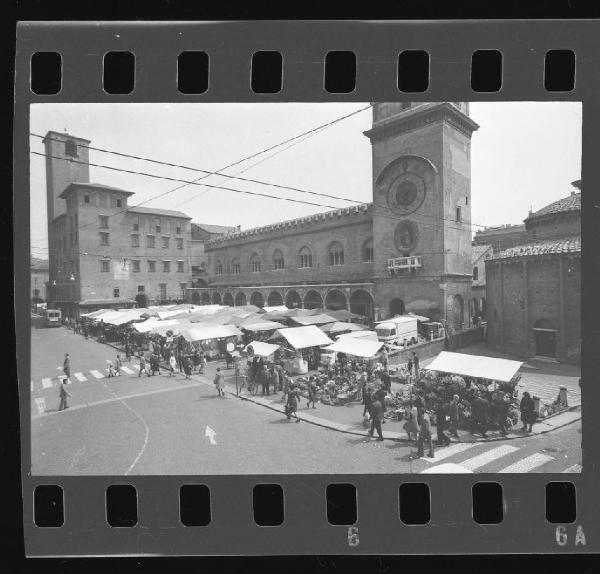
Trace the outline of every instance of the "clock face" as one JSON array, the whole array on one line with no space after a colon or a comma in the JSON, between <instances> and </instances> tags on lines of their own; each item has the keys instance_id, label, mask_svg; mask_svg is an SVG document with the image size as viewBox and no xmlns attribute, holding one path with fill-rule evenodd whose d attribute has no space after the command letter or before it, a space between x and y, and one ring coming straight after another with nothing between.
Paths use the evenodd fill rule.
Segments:
<instances>
[{"instance_id":1,"label":"clock face","mask_svg":"<svg viewBox=\"0 0 600 574\"><path fill-rule=\"evenodd\" d=\"M405 215L416 211L423 203L425 196L425 186L423 180L417 175L410 173L404 173L395 178L389 185L387 194L388 204L391 210L400 215Z\"/></svg>"}]
</instances>

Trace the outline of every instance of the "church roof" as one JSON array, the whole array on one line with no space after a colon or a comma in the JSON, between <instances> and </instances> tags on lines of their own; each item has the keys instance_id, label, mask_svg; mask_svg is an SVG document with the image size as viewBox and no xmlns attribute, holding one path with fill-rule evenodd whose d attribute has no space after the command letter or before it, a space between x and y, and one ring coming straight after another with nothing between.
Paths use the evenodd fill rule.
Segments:
<instances>
[{"instance_id":1,"label":"church roof","mask_svg":"<svg viewBox=\"0 0 600 574\"><path fill-rule=\"evenodd\" d=\"M568 196L560 199L552 203L529 215L527 219L532 219L548 215L572 211L581 211L581 192L573 192Z\"/></svg>"},{"instance_id":2,"label":"church roof","mask_svg":"<svg viewBox=\"0 0 600 574\"><path fill-rule=\"evenodd\" d=\"M538 242L509 248L493 256L494 260L540 255L554 254L573 253L581 252L581 237L570 237Z\"/></svg>"}]
</instances>

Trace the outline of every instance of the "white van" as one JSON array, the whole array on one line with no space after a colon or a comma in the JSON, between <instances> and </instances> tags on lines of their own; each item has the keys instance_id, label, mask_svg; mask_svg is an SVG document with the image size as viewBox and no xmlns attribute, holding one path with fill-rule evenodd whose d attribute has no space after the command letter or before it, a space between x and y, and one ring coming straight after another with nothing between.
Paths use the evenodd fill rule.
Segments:
<instances>
[{"instance_id":1,"label":"white van","mask_svg":"<svg viewBox=\"0 0 600 574\"><path fill-rule=\"evenodd\" d=\"M408 344L414 344L418 342L418 335L417 320L414 316L398 315L397 316L375 323L375 331L379 341L389 344L403 344L405 340Z\"/></svg>"}]
</instances>

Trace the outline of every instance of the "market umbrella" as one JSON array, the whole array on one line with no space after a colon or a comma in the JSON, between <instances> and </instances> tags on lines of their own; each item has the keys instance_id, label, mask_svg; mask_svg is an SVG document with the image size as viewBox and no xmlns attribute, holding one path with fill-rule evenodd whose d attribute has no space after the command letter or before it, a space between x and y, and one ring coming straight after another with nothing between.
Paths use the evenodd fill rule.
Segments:
<instances>
[{"instance_id":1,"label":"market umbrella","mask_svg":"<svg viewBox=\"0 0 600 574\"><path fill-rule=\"evenodd\" d=\"M349 323L337 321L336 322L323 325L319 327L322 331L326 333L333 334L340 333L348 331L360 331L368 329L366 326L360 325L353 323Z\"/></svg>"}]
</instances>

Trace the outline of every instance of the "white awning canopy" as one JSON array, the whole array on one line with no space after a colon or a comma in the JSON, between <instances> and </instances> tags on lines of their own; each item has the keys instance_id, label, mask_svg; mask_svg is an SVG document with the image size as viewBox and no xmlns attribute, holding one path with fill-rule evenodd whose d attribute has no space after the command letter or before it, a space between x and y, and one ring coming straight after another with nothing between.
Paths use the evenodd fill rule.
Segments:
<instances>
[{"instance_id":1,"label":"white awning canopy","mask_svg":"<svg viewBox=\"0 0 600 574\"><path fill-rule=\"evenodd\" d=\"M360 325L355 323L352 323L336 321L335 323L330 323L323 325L319 327L323 332L332 334L345 332L346 331L363 331L367 329L364 325Z\"/></svg>"},{"instance_id":2,"label":"white awning canopy","mask_svg":"<svg viewBox=\"0 0 600 574\"><path fill-rule=\"evenodd\" d=\"M280 305L276 306L266 306L261 309L266 313L269 312L287 311L288 310L287 306L283 305Z\"/></svg>"},{"instance_id":3,"label":"white awning canopy","mask_svg":"<svg viewBox=\"0 0 600 574\"><path fill-rule=\"evenodd\" d=\"M104 321L113 325L120 325L125 324L132 321L136 321L140 319L141 315L146 312L146 309L140 308L138 309L133 309L121 312L117 315L111 315L110 318Z\"/></svg>"},{"instance_id":4,"label":"white awning canopy","mask_svg":"<svg viewBox=\"0 0 600 574\"><path fill-rule=\"evenodd\" d=\"M328 323L332 323L336 322L336 319L326 314L317 314L319 315L305 316L297 316L292 318L293 321L303 326L314 325L320 325Z\"/></svg>"},{"instance_id":5,"label":"white awning canopy","mask_svg":"<svg viewBox=\"0 0 600 574\"><path fill-rule=\"evenodd\" d=\"M523 362L484 356L456 353L443 351L425 368L428 370L448 373L503 382L510 382L519 370Z\"/></svg>"},{"instance_id":6,"label":"white awning canopy","mask_svg":"<svg viewBox=\"0 0 600 574\"><path fill-rule=\"evenodd\" d=\"M197 341L217 339L240 336L243 334L234 325L209 325L205 326L199 324L199 325L182 331L181 334L188 342Z\"/></svg>"},{"instance_id":7,"label":"white awning canopy","mask_svg":"<svg viewBox=\"0 0 600 574\"><path fill-rule=\"evenodd\" d=\"M268 340L272 340L280 338L284 338L293 348L300 349L318 346L329 345L333 342L319 328L314 325L301 327L287 328L277 330Z\"/></svg>"},{"instance_id":8,"label":"white awning canopy","mask_svg":"<svg viewBox=\"0 0 600 574\"><path fill-rule=\"evenodd\" d=\"M246 324L242 324L240 328L246 330L255 332L262 331L274 330L282 328L285 328L285 325L277 322L269 321L264 321L260 322Z\"/></svg>"},{"instance_id":9,"label":"white awning canopy","mask_svg":"<svg viewBox=\"0 0 600 574\"><path fill-rule=\"evenodd\" d=\"M354 356L365 358L373 358L380 350L384 344L383 342L357 338L341 338L333 344L327 347L325 349L343 353Z\"/></svg>"},{"instance_id":10,"label":"white awning canopy","mask_svg":"<svg viewBox=\"0 0 600 574\"><path fill-rule=\"evenodd\" d=\"M244 350L250 355L253 355L261 357L267 357L271 355L278 349L279 349L279 345L271 344L259 341L255 341L247 345Z\"/></svg>"},{"instance_id":11,"label":"white awning canopy","mask_svg":"<svg viewBox=\"0 0 600 574\"><path fill-rule=\"evenodd\" d=\"M360 339L367 340L378 341L378 337L376 331L366 330L356 331L348 333L343 333L337 336L337 340L344 339Z\"/></svg>"}]
</instances>

